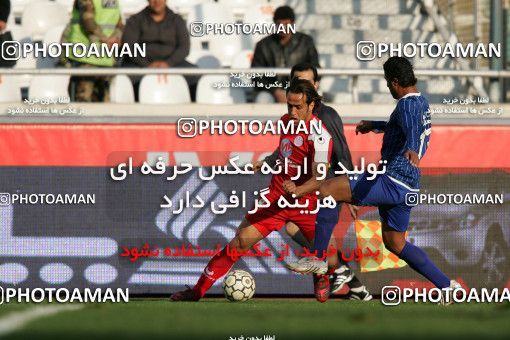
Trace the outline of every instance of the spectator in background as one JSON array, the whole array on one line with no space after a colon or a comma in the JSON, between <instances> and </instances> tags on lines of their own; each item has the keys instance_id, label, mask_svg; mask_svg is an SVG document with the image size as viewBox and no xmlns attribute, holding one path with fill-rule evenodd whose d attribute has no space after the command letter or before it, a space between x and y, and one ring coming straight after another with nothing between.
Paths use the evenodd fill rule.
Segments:
<instances>
[{"instance_id":1,"label":"spectator in background","mask_svg":"<svg viewBox=\"0 0 510 340\"><path fill-rule=\"evenodd\" d=\"M132 45L136 43L145 44L146 48L146 57L124 58L122 67L146 67L150 68L191 67L195 66L184 59L189 55L190 47L190 39L185 20L178 14L169 9L166 4L167 0L148 0L148 6L140 12L134 15L127 20L126 25L122 39L123 43ZM194 77L186 77L193 99L197 81ZM141 77L132 77L135 89L138 97L138 89Z\"/></svg>"},{"instance_id":2,"label":"spectator in background","mask_svg":"<svg viewBox=\"0 0 510 340\"><path fill-rule=\"evenodd\" d=\"M312 38L308 35L298 32L294 34L291 32L284 33L275 33L259 41L256 46L252 62L252 67L272 67L283 68L292 66L301 63L308 63L319 68L318 54ZM266 86L276 81L281 82L284 87L287 82L289 77L265 77L257 81L255 88L257 95L256 102L262 102L275 101L282 103L286 102L286 94L284 88L275 88L267 89ZM295 23L295 15L293 9L288 6L281 6L276 9L273 18L274 24L286 26Z\"/></svg>"},{"instance_id":3,"label":"spectator in background","mask_svg":"<svg viewBox=\"0 0 510 340\"><path fill-rule=\"evenodd\" d=\"M109 48L115 44L120 44L123 27L118 0L75 0L73 8L71 21L64 31L62 38L62 42L75 43L81 43L87 46L94 44L107 44ZM107 86L108 78L102 77L73 77L72 82L76 82L75 101L81 102L102 101L109 101L109 96ZM113 67L117 61L112 57L106 57L98 58L93 56L80 58L71 55L68 59L63 60L64 65L68 67Z\"/></svg>"},{"instance_id":4,"label":"spectator in background","mask_svg":"<svg viewBox=\"0 0 510 340\"><path fill-rule=\"evenodd\" d=\"M6 29L7 27L7 23L10 12L10 0L4 0L0 1L0 33Z\"/></svg>"}]
</instances>

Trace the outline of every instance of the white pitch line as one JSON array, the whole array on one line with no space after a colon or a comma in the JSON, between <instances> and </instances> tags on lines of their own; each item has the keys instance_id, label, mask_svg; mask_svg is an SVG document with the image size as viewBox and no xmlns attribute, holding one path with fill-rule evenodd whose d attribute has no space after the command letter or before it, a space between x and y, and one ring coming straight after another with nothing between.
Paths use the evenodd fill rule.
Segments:
<instances>
[{"instance_id":1,"label":"white pitch line","mask_svg":"<svg viewBox=\"0 0 510 340\"><path fill-rule=\"evenodd\" d=\"M22 328L28 323L36 319L45 317L57 314L61 312L68 311L75 311L83 308L83 305L50 305L48 306L37 306L37 307L22 311L10 313L4 317L0 318L0 336L7 334Z\"/></svg>"}]
</instances>

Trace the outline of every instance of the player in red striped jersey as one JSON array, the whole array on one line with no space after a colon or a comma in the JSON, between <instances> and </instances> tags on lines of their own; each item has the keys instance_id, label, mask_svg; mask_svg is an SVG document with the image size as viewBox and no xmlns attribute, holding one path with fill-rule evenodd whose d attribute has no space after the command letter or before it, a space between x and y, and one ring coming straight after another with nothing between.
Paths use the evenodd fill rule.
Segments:
<instances>
[{"instance_id":1,"label":"player in red striped jersey","mask_svg":"<svg viewBox=\"0 0 510 340\"><path fill-rule=\"evenodd\" d=\"M319 132L310 128L311 122L319 119L313 115L314 107L320 103L321 99L312 84L306 80L294 79L287 90L287 99L288 113L281 118L285 123L292 122L305 121L308 130L293 134L284 134L280 136L279 152L278 156L281 162L288 162L288 172L273 175L266 198L269 203L268 207L259 208L254 214L247 214L239 227L235 237L230 242L228 247L239 252L246 251L272 232L280 229L289 221L293 222L298 225L305 237L310 241L314 238L316 214L312 213L303 213L303 208L293 207L282 208L278 203L279 199L283 196L290 202L297 200L299 204L304 204L308 200L307 211L317 210L317 197L316 192L321 182L318 177L321 168L326 172L332 149L332 139L328 131L322 126ZM171 301L198 301L217 280L227 273L236 261L229 256L225 247L222 251L211 259L194 287L171 295ZM306 173L300 172L299 167L304 168L305 162L310 170ZM289 179L298 177L295 181Z\"/></svg>"}]
</instances>

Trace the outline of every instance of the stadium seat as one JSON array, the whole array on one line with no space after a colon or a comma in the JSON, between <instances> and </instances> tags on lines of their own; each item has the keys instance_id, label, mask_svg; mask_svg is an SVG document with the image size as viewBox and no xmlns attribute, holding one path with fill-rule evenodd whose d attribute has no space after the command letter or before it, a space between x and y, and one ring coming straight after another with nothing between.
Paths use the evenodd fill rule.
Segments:
<instances>
[{"instance_id":1,"label":"stadium seat","mask_svg":"<svg viewBox=\"0 0 510 340\"><path fill-rule=\"evenodd\" d=\"M257 94L255 98L255 103L260 104L272 104L276 102L276 101L272 94L268 92L264 91L257 93Z\"/></svg>"},{"instance_id":2,"label":"stadium seat","mask_svg":"<svg viewBox=\"0 0 510 340\"><path fill-rule=\"evenodd\" d=\"M247 24L273 24L273 16L276 6L272 4L267 3L263 4L254 5L248 8L244 17L243 22ZM265 37L265 35L257 33L249 36L250 40L249 47L254 48L258 41Z\"/></svg>"},{"instance_id":3,"label":"stadium seat","mask_svg":"<svg viewBox=\"0 0 510 340\"><path fill-rule=\"evenodd\" d=\"M299 0L293 1L295 2L290 2L287 0L267 0L268 4L276 9L278 7L286 5L286 4L294 8L295 11L297 6L298 4L296 3L300 1Z\"/></svg>"},{"instance_id":4,"label":"stadium seat","mask_svg":"<svg viewBox=\"0 0 510 340\"><path fill-rule=\"evenodd\" d=\"M33 53L34 52L27 54L27 56L18 60L16 64L15 69L25 69L32 70L37 68L37 61ZM24 88L28 88L30 85L31 80L33 76L31 75L22 75L19 80L20 86Z\"/></svg>"},{"instance_id":5,"label":"stadium seat","mask_svg":"<svg viewBox=\"0 0 510 340\"><path fill-rule=\"evenodd\" d=\"M69 14L67 13L66 8L59 4L54 2L44 1L36 1L32 2L24 8L22 16L22 25L24 29L33 41L38 41L42 40L46 32L53 27L60 25L66 25L70 20Z\"/></svg>"},{"instance_id":6,"label":"stadium seat","mask_svg":"<svg viewBox=\"0 0 510 340\"><path fill-rule=\"evenodd\" d=\"M324 100L330 102L347 104L348 103L352 103L352 95L351 91L352 89L351 80L347 77L327 76L323 76L320 81L319 92L324 96Z\"/></svg>"},{"instance_id":7,"label":"stadium seat","mask_svg":"<svg viewBox=\"0 0 510 340\"><path fill-rule=\"evenodd\" d=\"M229 8L220 4L216 3L205 3L193 6L187 18L188 25L194 22L213 23L231 23L235 22L233 13ZM207 41L210 35L204 35L200 37L194 37L202 40ZM189 32L192 34L194 32Z\"/></svg>"},{"instance_id":8,"label":"stadium seat","mask_svg":"<svg viewBox=\"0 0 510 340\"><path fill-rule=\"evenodd\" d=\"M262 4L254 4L248 8L244 17L243 22L252 24L259 23L273 23L273 16L276 6L272 4L268 3Z\"/></svg>"},{"instance_id":9,"label":"stadium seat","mask_svg":"<svg viewBox=\"0 0 510 340\"><path fill-rule=\"evenodd\" d=\"M7 30L9 30L11 26L15 25L16 23L15 15L11 14L13 15L9 15L7 22Z\"/></svg>"},{"instance_id":10,"label":"stadium seat","mask_svg":"<svg viewBox=\"0 0 510 340\"><path fill-rule=\"evenodd\" d=\"M43 41L47 45L54 43L59 43L61 40L62 34L66 26L64 25L60 25L52 28L48 30L44 36ZM58 58L52 58L48 56L47 58L39 58L37 61L37 68L51 68L55 67L58 62Z\"/></svg>"},{"instance_id":11,"label":"stadium seat","mask_svg":"<svg viewBox=\"0 0 510 340\"><path fill-rule=\"evenodd\" d=\"M197 88L197 95L196 102L204 104L237 104L246 102L246 96L244 90L241 88L230 88L226 87L220 88L215 87L217 83L230 84L230 80L228 76L224 75L205 75L200 78Z\"/></svg>"},{"instance_id":12,"label":"stadium seat","mask_svg":"<svg viewBox=\"0 0 510 340\"><path fill-rule=\"evenodd\" d=\"M190 53L206 51L203 47L202 41L193 37L190 37Z\"/></svg>"},{"instance_id":13,"label":"stadium seat","mask_svg":"<svg viewBox=\"0 0 510 340\"><path fill-rule=\"evenodd\" d=\"M259 4L260 4L260 1L256 0L218 0L219 4L223 5L232 9L233 12L235 16L239 15L244 16L247 11L249 7Z\"/></svg>"},{"instance_id":14,"label":"stadium seat","mask_svg":"<svg viewBox=\"0 0 510 340\"><path fill-rule=\"evenodd\" d=\"M0 75L0 102L4 103L13 102L21 102L22 99L19 81L19 78L15 76Z\"/></svg>"},{"instance_id":15,"label":"stadium seat","mask_svg":"<svg viewBox=\"0 0 510 340\"><path fill-rule=\"evenodd\" d=\"M45 34L43 38L43 42L47 44L55 43L56 42L57 43L61 41L62 35L66 26L67 25L58 25L49 29Z\"/></svg>"},{"instance_id":16,"label":"stadium seat","mask_svg":"<svg viewBox=\"0 0 510 340\"><path fill-rule=\"evenodd\" d=\"M235 55L231 63L231 68L236 69L249 69L251 66L251 62L253 58L253 51L251 50L244 50L239 53ZM243 77L242 76L241 81L248 86L252 83L252 79L248 77Z\"/></svg>"},{"instance_id":17,"label":"stadium seat","mask_svg":"<svg viewBox=\"0 0 510 340\"><path fill-rule=\"evenodd\" d=\"M15 1L11 1L11 14L13 14L13 16L20 16L27 5L29 3L33 1L34 0L13 0Z\"/></svg>"},{"instance_id":18,"label":"stadium seat","mask_svg":"<svg viewBox=\"0 0 510 340\"><path fill-rule=\"evenodd\" d=\"M186 20L190 13L193 9L194 6L206 3L213 2L213 0L171 0L173 1L168 1L167 4L172 10L178 13L183 16L185 20Z\"/></svg>"},{"instance_id":19,"label":"stadium seat","mask_svg":"<svg viewBox=\"0 0 510 340\"><path fill-rule=\"evenodd\" d=\"M53 0L57 3L61 5L66 8L68 13L72 12L73 7L75 0Z\"/></svg>"},{"instance_id":20,"label":"stadium seat","mask_svg":"<svg viewBox=\"0 0 510 340\"><path fill-rule=\"evenodd\" d=\"M184 77L180 75L145 75L140 83L139 98L140 103L151 104L181 104L190 103L191 99L188 85Z\"/></svg>"},{"instance_id":21,"label":"stadium seat","mask_svg":"<svg viewBox=\"0 0 510 340\"><path fill-rule=\"evenodd\" d=\"M205 34L201 36L193 36L193 32L190 32L195 45L199 43L207 43L209 51L217 57L220 61L222 66L230 66L230 64L232 57L242 50L242 41L240 35ZM187 23L190 24L194 22L217 23L235 23L234 15L233 14L229 7L216 3L205 3L193 7L187 18ZM194 30L190 27L191 31Z\"/></svg>"},{"instance_id":22,"label":"stadium seat","mask_svg":"<svg viewBox=\"0 0 510 340\"><path fill-rule=\"evenodd\" d=\"M216 0L171 0L173 1L168 1L168 4L171 6L182 7L189 6L193 6L207 3L211 3L215 1Z\"/></svg>"},{"instance_id":23,"label":"stadium seat","mask_svg":"<svg viewBox=\"0 0 510 340\"><path fill-rule=\"evenodd\" d=\"M168 4L173 7L179 7L192 6L199 5L201 4L214 2L214 0L171 0L173 1L168 1Z\"/></svg>"},{"instance_id":24,"label":"stadium seat","mask_svg":"<svg viewBox=\"0 0 510 340\"><path fill-rule=\"evenodd\" d=\"M131 81L128 76L124 75L116 75L111 81L109 90L110 92L110 102L115 103L134 103L135 101L134 90Z\"/></svg>"},{"instance_id":25,"label":"stadium seat","mask_svg":"<svg viewBox=\"0 0 510 340\"><path fill-rule=\"evenodd\" d=\"M68 98L69 96L68 88L70 79L69 75L39 75L33 77L30 83L29 92L29 98L32 99L53 98L64 97Z\"/></svg>"},{"instance_id":26,"label":"stadium seat","mask_svg":"<svg viewBox=\"0 0 510 340\"><path fill-rule=\"evenodd\" d=\"M243 50L234 56L231 63L231 68L250 68L253 57L253 50Z\"/></svg>"},{"instance_id":27,"label":"stadium seat","mask_svg":"<svg viewBox=\"0 0 510 340\"><path fill-rule=\"evenodd\" d=\"M219 59L217 57L210 53L202 50L203 51L193 51L187 56L186 60L193 64L197 65L200 68L219 68L221 67L221 63Z\"/></svg>"},{"instance_id":28,"label":"stadium seat","mask_svg":"<svg viewBox=\"0 0 510 340\"><path fill-rule=\"evenodd\" d=\"M8 26L8 30L12 33L13 39L21 43L30 43L31 39L21 25L16 24ZM29 54L26 58L22 58L18 60L16 64L15 69L35 69L37 65L36 59L34 58L33 54ZM31 77L33 76L27 75L22 75L18 77L19 85L24 88L28 88L30 83Z\"/></svg>"},{"instance_id":29,"label":"stadium seat","mask_svg":"<svg viewBox=\"0 0 510 340\"><path fill-rule=\"evenodd\" d=\"M242 43L240 35L212 35L212 36L209 42L209 48L211 53L217 57L220 61L222 66L227 67L231 66L231 61L233 57L239 53L242 49Z\"/></svg>"},{"instance_id":30,"label":"stadium seat","mask_svg":"<svg viewBox=\"0 0 510 340\"><path fill-rule=\"evenodd\" d=\"M31 40L30 36L29 35L23 27L22 25L15 24L13 25L8 25L8 29L6 29L12 33L13 39L22 43L30 42Z\"/></svg>"}]
</instances>

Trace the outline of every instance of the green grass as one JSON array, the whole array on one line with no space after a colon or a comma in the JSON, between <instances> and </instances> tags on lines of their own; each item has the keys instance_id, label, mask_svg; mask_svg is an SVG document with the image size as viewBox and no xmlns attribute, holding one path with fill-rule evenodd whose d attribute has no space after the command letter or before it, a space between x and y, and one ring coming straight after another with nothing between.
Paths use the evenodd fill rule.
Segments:
<instances>
[{"instance_id":1,"label":"green grass","mask_svg":"<svg viewBox=\"0 0 510 340\"><path fill-rule=\"evenodd\" d=\"M64 339L89 338L153 339L157 338L176 339L228 339L232 337L262 337L266 335L276 335L276 340L289 339L352 339L369 338L373 339L400 338L414 339L419 338L444 338L448 337L463 338L510 338L510 309L508 304L461 304L444 307L431 304L417 304L409 303L396 307L385 307L378 301L365 302L334 300L322 304L310 299L257 299L242 303L231 303L223 299L205 299L198 303L172 303L164 299L133 299L127 304L91 304L78 311L67 312L33 321L17 332L9 334L8 338L21 339L60 338ZM0 309L0 321L9 311L20 310L20 305L2 305Z\"/></svg>"}]
</instances>

